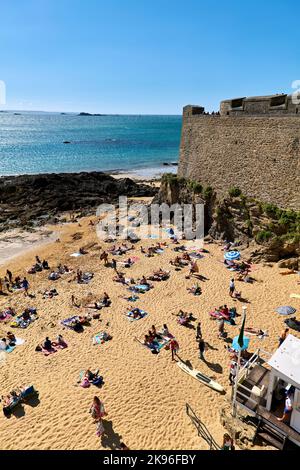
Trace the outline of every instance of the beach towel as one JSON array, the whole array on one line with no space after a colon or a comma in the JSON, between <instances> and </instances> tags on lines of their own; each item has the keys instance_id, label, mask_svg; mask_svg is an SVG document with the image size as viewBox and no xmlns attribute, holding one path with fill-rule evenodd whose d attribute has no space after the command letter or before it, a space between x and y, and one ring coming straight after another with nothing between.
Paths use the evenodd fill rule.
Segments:
<instances>
[{"instance_id":1,"label":"beach towel","mask_svg":"<svg viewBox=\"0 0 300 470\"><path fill-rule=\"evenodd\" d=\"M193 258L199 259L204 258L204 256L198 252L193 252L189 253L189 256Z\"/></svg>"},{"instance_id":2,"label":"beach towel","mask_svg":"<svg viewBox=\"0 0 300 470\"><path fill-rule=\"evenodd\" d=\"M125 313L125 315L128 319L130 321L140 320L140 319L144 318L149 314L143 310L139 309L138 308L140 315L141 313L141 317L135 318L134 319L133 313L132 311L128 312Z\"/></svg>"},{"instance_id":3,"label":"beach towel","mask_svg":"<svg viewBox=\"0 0 300 470\"><path fill-rule=\"evenodd\" d=\"M61 321L61 324L66 327L72 329L73 329L73 325L75 321L79 320L79 317L78 316L75 316L71 317Z\"/></svg>"},{"instance_id":4,"label":"beach towel","mask_svg":"<svg viewBox=\"0 0 300 470\"><path fill-rule=\"evenodd\" d=\"M77 252L75 253L70 254L70 257L78 257L82 256L82 254Z\"/></svg>"},{"instance_id":5,"label":"beach towel","mask_svg":"<svg viewBox=\"0 0 300 470\"><path fill-rule=\"evenodd\" d=\"M135 337L135 340L138 342L143 346L152 352L158 354L164 347L168 346L170 342L174 337L173 335L169 334L169 336L165 336L161 334L158 332L160 336L160 338L156 338L151 345L145 344L143 339L138 339L140 338Z\"/></svg>"},{"instance_id":6,"label":"beach towel","mask_svg":"<svg viewBox=\"0 0 300 470\"><path fill-rule=\"evenodd\" d=\"M85 373L85 372L83 369L79 374L79 378L81 382L80 386L84 388L86 388L90 387L90 385L100 386L104 384L104 381L102 376L98 375L92 380L91 381L86 378L85 377L83 382L83 377Z\"/></svg>"},{"instance_id":7,"label":"beach towel","mask_svg":"<svg viewBox=\"0 0 300 470\"><path fill-rule=\"evenodd\" d=\"M64 344L56 344L52 345L51 349L49 350L45 350L47 349L42 348L40 352L44 352L42 353L46 356L48 356L68 347L67 343L64 342Z\"/></svg>"},{"instance_id":8,"label":"beach towel","mask_svg":"<svg viewBox=\"0 0 300 470\"><path fill-rule=\"evenodd\" d=\"M10 313L6 313L5 311L0 313L3 315L1 319L0 317L0 321L3 321L4 322L12 318L12 315Z\"/></svg>"},{"instance_id":9,"label":"beach towel","mask_svg":"<svg viewBox=\"0 0 300 470\"><path fill-rule=\"evenodd\" d=\"M27 399L34 397L32 396L38 396L39 394L35 389L33 385L26 387L14 401L7 406L3 408L3 412L6 417L9 417L15 407L24 401L25 403Z\"/></svg>"},{"instance_id":10,"label":"beach towel","mask_svg":"<svg viewBox=\"0 0 300 470\"><path fill-rule=\"evenodd\" d=\"M150 288L149 286L145 285L136 285L129 287L129 291L130 290L138 292L143 293L149 290Z\"/></svg>"},{"instance_id":11,"label":"beach towel","mask_svg":"<svg viewBox=\"0 0 300 470\"><path fill-rule=\"evenodd\" d=\"M6 350L5 351L6 353L10 353L15 350L16 347L25 343L25 340L16 337L16 340L15 345L11 346L8 346Z\"/></svg>"},{"instance_id":12,"label":"beach towel","mask_svg":"<svg viewBox=\"0 0 300 470\"><path fill-rule=\"evenodd\" d=\"M31 313L31 316L29 320L24 320L22 316L19 316L12 322L10 324L11 327L18 327L24 329L25 329L33 322L38 318L36 314Z\"/></svg>"},{"instance_id":13,"label":"beach towel","mask_svg":"<svg viewBox=\"0 0 300 470\"><path fill-rule=\"evenodd\" d=\"M98 345L102 344L111 339L111 337L107 332L103 331L95 335L92 340L93 344L94 345Z\"/></svg>"},{"instance_id":14,"label":"beach towel","mask_svg":"<svg viewBox=\"0 0 300 470\"><path fill-rule=\"evenodd\" d=\"M132 296L126 297L122 297L125 298L123 299L128 301L131 302L135 302L140 299L139 298L139 297L134 295Z\"/></svg>"},{"instance_id":15,"label":"beach towel","mask_svg":"<svg viewBox=\"0 0 300 470\"><path fill-rule=\"evenodd\" d=\"M300 294L290 294L290 298L295 298L300 299Z\"/></svg>"},{"instance_id":16,"label":"beach towel","mask_svg":"<svg viewBox=\"0 0 300 470\"><path fill-rule=\"evenodd\" d=\"M77 282L80 284L87 284L93 279L94 275L95 274L91 273L87 272L88 273L83 273L83 274L80 281Z\"/></svg>"},{"instance_id":17,"label":"beach towel","mask_svg":"<svg viewBox=\"0 0 300 470\"><path fill-rule=\"evenodd\" d=\"M226 323L232 326L234 326L236 325L234 319L234 318L230 312L230 318L228 319L218 311L212 311L208 313L210 316L216 319L221 319L223 318Z\"/></svg>"},{"instance_id":18,"label":"beach towel","mask_svg":"<svg viewBox=\"0 0 300 470\"><path fill-rule=\"evenodd\" d=\"M61 277L59 272L53 272L49 274L48 279L49 280L54 281L60 279L60 277Z\"/></svg>"}]
</instances>

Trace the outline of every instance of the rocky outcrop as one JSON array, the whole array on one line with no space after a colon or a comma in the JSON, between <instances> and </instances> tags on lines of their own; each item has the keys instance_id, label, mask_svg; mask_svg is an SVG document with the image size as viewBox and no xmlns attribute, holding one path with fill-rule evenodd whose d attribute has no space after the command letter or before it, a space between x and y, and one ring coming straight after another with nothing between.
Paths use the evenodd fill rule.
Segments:
<instances>
[{"instance_id":1,"label":"rocky outcrop","mask_svg":"<svg viewBox=\"0 0 300 470\"><path fill-rule=\"evenodd\" d=\"M146 184L139 184L128 178L116 179L106 173L98 172L88 173L52 174L28 175L0 178L0 231L16 227L25 226L39 225L48 221L58 214L65 211L80 210L88 213L104 202L109 203L117 202L118 197L124 195L131 197L139 197L154 196L158 190Z\"/></svg>"},{"instance_id":2,"label":"rocky outcrop","mask_svg":"<svg viewBox=\"0 0 300 470\"><path fill-rule=\"evenodd\" d=\"M164 202L170 204L190 204L203 203L205 207L205 234L214 239L230 241L238 241L251 247L250 258L255 262L265 261L270 262L281 262L280 266L292 269L300 269L300 213L293 211L284 211L271 204L263 204L258 201L245 197L238 188L232 188L231 194L222 198L218 198L212 188L203 188L200 184L175 175L167 175L163 177L161 187L155 201L160 204Z\"/></svg>"}]
</instances>

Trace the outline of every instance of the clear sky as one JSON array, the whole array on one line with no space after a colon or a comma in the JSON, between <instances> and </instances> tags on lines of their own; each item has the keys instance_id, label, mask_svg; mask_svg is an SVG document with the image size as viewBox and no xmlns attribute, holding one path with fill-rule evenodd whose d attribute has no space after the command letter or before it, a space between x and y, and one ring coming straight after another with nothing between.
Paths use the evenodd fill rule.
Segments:
<instances>
[{"instance_id":1,"label":"clear sky","mask_svg":"<svg viewBox=\"0 0 300 470\"><path fill-rule=\"evenodd\" d=\"M293 92L291 85L294 80L300 80L300 53L299 0L25 0L7 0L0 5L0 80L5 81L7 92L7 109L32 109L56 111L81 111L124 114L180 114L185 104L201 104L210 110L217 109L220 100L233 97L289 92Z\"/></svg>"}]
</instances>

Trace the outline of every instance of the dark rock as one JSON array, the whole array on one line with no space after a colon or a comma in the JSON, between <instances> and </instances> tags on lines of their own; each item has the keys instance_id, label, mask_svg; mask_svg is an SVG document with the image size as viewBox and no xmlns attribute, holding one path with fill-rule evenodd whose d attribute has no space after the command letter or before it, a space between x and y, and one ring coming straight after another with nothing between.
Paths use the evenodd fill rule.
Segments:
<instances>
[{"instance_id":1,"label":"dark rock","mask_svg":"<svg viewBox=\"0 0 300 470\"><path fill-rule=\"evenodd\" d=\"M138 183L128 178L116 179L106 173L98 172L88 173L52 174L26 175L11 177L0 177L0 230L27 225L36 225L38 219L41 224L51 220L63 211L79 211L83 214L88 215L99 205L103 203L118 203L118 196L141 197L154 196L158 190L149 185Z\"/></svg>"}]
</instances>

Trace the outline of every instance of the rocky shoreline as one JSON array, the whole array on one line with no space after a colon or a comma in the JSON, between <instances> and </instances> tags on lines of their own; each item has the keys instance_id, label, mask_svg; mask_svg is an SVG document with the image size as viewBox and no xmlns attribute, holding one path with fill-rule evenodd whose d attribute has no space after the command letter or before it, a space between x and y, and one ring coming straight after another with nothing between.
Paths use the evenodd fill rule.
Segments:
<instances>
[{"instance_id":1,"label":"rocky shoreline","mask_svg":"<svg viewBox=\"0 0 300 470\"><path fill-rule=\"evenodd\" d=\"M100 203L112 203L117 202L119 196L138 197L150 197L156 195L157 189L149 184L138 182L126 177L117 179L106 173L100 172L84 172L80 173L71 173L28 175L0 177L0 232L21 227L27 229L43 225L47 223L56 223L58 216L64 212L73 211L80 211L82 215L89 215Z\"/></svg>"}]
</instances>

